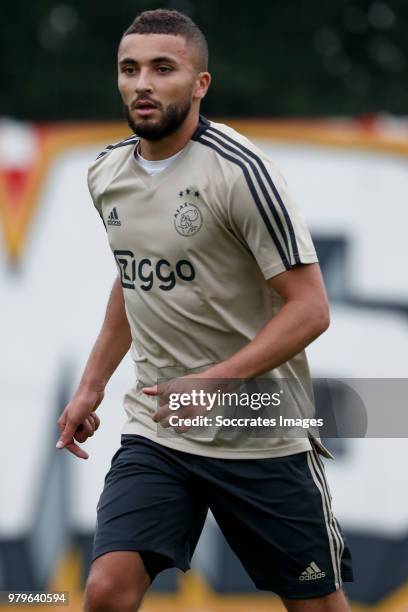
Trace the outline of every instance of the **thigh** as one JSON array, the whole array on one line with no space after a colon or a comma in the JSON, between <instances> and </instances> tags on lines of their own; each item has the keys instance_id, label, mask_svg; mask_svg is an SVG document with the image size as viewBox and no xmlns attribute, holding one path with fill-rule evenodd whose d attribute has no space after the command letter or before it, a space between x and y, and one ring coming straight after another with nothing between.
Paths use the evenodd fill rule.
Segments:
<instances>
[{"instance_id":1,"label":"thigh","mask_svg":"<svg viewBox=\"0 0 408 612\"><path fill-rule=\"evenodd\" d=\"M200 492L195 486L185 465L176 452L166 448L139 436L124 435L122 439L122 444L113 458L97 508L97 521L94 541L93 560L110 551L139 551L151 579L163 568L175 566L186 571L203 526L208 509Z\"/></svg>"},{"instance_id":2,"label":"thigh","mask_svg":"<svg viewBox=\"0 0 408 612\"><path fill-rule=\"evenodd\" d=\"M352 580L350 554L331 508L331 500L322 464L314 451L278 458L242 461L230 460L211 465L208 478L211 510L228 542L241 561L258 588L270 590L287 599L305 599L324 596L340 588L342 581Z\"/></svg>"}]
</instances>

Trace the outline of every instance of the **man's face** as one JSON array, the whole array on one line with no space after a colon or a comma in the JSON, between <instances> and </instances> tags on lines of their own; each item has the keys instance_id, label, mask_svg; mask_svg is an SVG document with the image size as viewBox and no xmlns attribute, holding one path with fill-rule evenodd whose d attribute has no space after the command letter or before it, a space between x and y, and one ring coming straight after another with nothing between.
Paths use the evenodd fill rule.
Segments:
<instances>
[{"instance_id":1,"label":"man's face","mask_svg":"<svg viewBox=\"0 0 408 612\"><path fill-rule=\"evenodd\" d=\"M124 105L126 117L132 130L146 140L158 140L174 132L184 121L190 112L193 99L203 97L196 94L198 73L194 67L194 51L181 36L161 34L129 34L122 39L118 52L118 85Z\"/></svg>"}]
</instances>

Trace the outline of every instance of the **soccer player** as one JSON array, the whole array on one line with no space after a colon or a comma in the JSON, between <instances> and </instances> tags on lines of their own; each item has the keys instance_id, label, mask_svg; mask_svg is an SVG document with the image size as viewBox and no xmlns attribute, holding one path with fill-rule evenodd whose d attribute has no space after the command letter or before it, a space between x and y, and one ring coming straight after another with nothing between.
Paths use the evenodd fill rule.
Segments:
<instances>
[{"instance_id":1,"label":"soccer player","mask_svg":"<svg viewBox=\"0 0 408 612\"><path fill-rule=\"evenodd\" d=\"M166 403L157 410L157 399L163 391L157 380L173 378L178 389L192 376L210 387L214 380L281 378L296 380L300 413L306 409L310 380L304 348L329 327L328 304L314 248L307 226L288 193L286 183L267 156L250 141L226 125L210 122L198 113L210 83L207 43L201 31L188 17L176 11L160 10L141 12L121 39L118 52L118 84L132 135L102 151L89 170L89 188L95 206L104 223L119 273L113 286L103 324L77 390L58 421L61 434L57 445L84 459L88 455L76 442L84 442L100 425L95 411L103 399L105 385L130 347L137 370L137 383L123 398L127 419L122 431L121 446L114 455L98 505L92 564L86 587L86 612L137 610L152 580L163 569L174 566L186 571L210 508L227 540L258 588L278 593L288 610L295 612L344 612L348 609L341 582L352 579L350 554L331 508L331 499L320 455L327 453L317 438L243 436L239 429L227 439L217 430L212 437L194 436L189 429L167 437L170 411Z\"/></svg>"}]
</instances>

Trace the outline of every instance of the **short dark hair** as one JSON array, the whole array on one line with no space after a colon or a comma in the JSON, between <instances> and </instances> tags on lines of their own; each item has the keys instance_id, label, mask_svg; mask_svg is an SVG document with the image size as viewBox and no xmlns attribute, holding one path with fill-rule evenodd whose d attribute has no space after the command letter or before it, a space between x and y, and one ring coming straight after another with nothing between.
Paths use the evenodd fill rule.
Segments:
<instances>
[{"instance_id":1,"label":"short dark hair","mask_svg":"<svg viewBox=\"0 0 408 612\"><path fill-rule=\"evenodd\" d=\"M124 32L123 36L131 34L161 34L178 35L184 37L187 43L192 45L196 48L198 60L197 67L200 72L208 70L208 45L205 36L199 28L187 15L175 10L159 9L145 11L139 14L134 20L129 28Z\"/></svg>"}]
</instances>

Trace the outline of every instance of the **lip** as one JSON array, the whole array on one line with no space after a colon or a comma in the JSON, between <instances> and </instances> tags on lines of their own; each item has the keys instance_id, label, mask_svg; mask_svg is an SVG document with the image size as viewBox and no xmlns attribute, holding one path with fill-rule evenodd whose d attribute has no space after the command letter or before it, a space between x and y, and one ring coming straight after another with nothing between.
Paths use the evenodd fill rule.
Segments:
<instances>
[{"instance_id":1,"label":"lip","mask_svg":"<svg viewBox=\"0 0 408 612\"><path fill-rule=\"evenodd\" d=\"M145 98L147 99L139 99L135 101L132 105L132 110L137 113L138 116L143 117L148 117L153 114L156 109L157 111L157 106L151 99Z\"/></svg>"},{"instance_id":2,"label":"lip","mask_svg":"<svg viewBox=\"0 0 408 612\"><path fill-rule=\"evenodd\" d=\"M156 108L158 106L153 101L147 98L148 99L139 99L134 102L133 101L132 107L135 109L142 107Z\"/></svg>"},{"instance_id":3,"label":"lip","mask_svg":"<svg viewBox=\"0 0 408 612\"><path fill-rule=\"evenodd\" d=\"M141 116L147 116L151 115L157 110L156 107L150 106L152 107L137 108L137 107L134 109L137 114Z\"/></svg>"}]
</instances>

